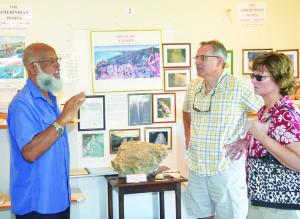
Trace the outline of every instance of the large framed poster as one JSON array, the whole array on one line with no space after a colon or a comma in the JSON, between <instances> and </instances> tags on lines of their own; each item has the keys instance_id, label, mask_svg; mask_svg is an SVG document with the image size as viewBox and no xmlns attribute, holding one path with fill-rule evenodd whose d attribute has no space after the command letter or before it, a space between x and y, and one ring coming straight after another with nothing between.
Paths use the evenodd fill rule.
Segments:
<instances>
[{"instance_id":1,"label":"large framed poster","mask_svg":"<svg viewBox=\"0 0 300 219\"><path fill-rule=\"evenodd\" d=\"M163 89L163 82L161 46L161 30L141 30L137 31L125 30L120 31L91 31L92 70L93 92L95 93L102 92L118 92L154 90L159 90Z\"/></svg>"}]
</instances>

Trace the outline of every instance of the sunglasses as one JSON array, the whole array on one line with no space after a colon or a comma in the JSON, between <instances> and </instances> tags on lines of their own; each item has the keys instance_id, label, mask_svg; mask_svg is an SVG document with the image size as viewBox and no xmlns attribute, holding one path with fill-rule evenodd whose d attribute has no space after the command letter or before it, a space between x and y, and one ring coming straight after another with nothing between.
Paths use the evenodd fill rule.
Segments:
<instances>
[{"instance_id":1,"label":"sunglasses","mask_svg":"<svg viewBox=\"0 0 300 219\"><path fill-rule=\"evenodd\" d=\"M251 79L255 78L257 82L258 81L261 81L265 78L270 77L272 76L267 76L255 75L254 73L250 73L250 77Z\"/></svg>"}]
</instances>

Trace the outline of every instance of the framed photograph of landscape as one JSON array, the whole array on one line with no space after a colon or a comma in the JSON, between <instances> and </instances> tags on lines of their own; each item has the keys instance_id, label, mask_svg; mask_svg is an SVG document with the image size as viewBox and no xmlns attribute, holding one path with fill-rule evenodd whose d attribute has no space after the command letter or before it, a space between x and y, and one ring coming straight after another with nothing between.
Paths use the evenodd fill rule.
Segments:
<instances>
[{"instance_id":1,"label":"framed photograph of landscape","mask_svg":"<svg viewBox=\"0 0 300 219\"><path fill-rule=\"evenodd\" d=\"M267 52L273 51L274 50L270 48L268 49L244 49L242 50L243 60L243 64L242 73L243 75L247 75L251 73L252 73L252 64L254 59L258 56Z\"/></svg>"},{"instance_id":2,"label":"framed photograph of landscape","mask_svg":"<svg viewBox=\"0 0 300 219\"><path fill-rule=\"evenodd\" d=\"M224 71L226 74L233 75L233 50L227 50L227 59L225 65Z\"/></svg>"},{"instance_id":3,"label":"framed photograph of landscape","mask_svg":"<svg viewBox=\"0 0 300 219\"><path fill-rule=\"evenodd\" d=\"M153 123L169 123L176 122L176 94L174 93L153 93L152 99L153 101Z\"/></svg>"},{"instance_id":4,"label":"framed photograph of landscape","mask_svg":"<svg viewBox=\"0 0 300 219\"><path fill-rule=\"evenodd\" d=\"M128 94L128 122L130 126L133 125L137 125L152 124L152 93L140 93L136 94Z\"/></svg>"},{"instance_id":5,"label":"framed photograph of landscape","mask_svg":"<svg viewBox=\"0 0 300 219\"><path fill-rule=\"evenodd\" d=\"M93 96L87 96L85 97L85 101L83 104L80 108L78 114L78 118L81 120L78 124L78 131L88 131L101 130L105 130L105 96L103 95L97 95Z\"/></svg>"},{"instance_id":6,"label":"framed photograph of landscape","mask_svg":"<svg viewBox=\"0 0 300 219\"><path fill-rule=\"evenodd\" d=\"M118 149L122 143L128 142L131 141L139 141L140 139L140 129L120 129L116 130L111 130L109 131L110 145L110 154L116 154L118 151Z\"/></svg>"},{"instance_id":7,"label":"framed photograph of landscape","mask_svg":"<svg viewBox=\"0 0 300 219\"><path fill-rule=\"evenodd\" d=\"M145 128L145 141L148 142L155 144L161 144L166 145L168 149L172 149L172 127L149 127Z\"/></svg>"},{"instance_id":8,"label":"framed photograph of landscape","mask_svg":"<svg viewBox=\"0 0 300 219\"><path fill-rule=\"evenodd\" d=\"M286 55L292 60L294 68L294 76L295 78L299 78L299 49L291 49L289 50L276 50L277 53L284 53Z\"/></svg>"},{"instance_id":9,"label":"framed photograph of landscape","mask_svg":"<svg viewBox=\"0 0 300 219\"><path fill-rule=\"evenodd\" d=\"M122 30L118 31L91 31L92 72L93 93L114 92L140 91L149 90L161 90L163 86L161 40L161 30Z\"/></svg>"},{"instance_id":10,"label":"framed photograph of landscape","mask_svg":"<svg viewBox=\"0 0 300 219\"><path fill-rule=\"evenodd\" d=\"M187 89L188 83L190 82L191 78L191 73L190 69L165 69L164 72L164 90L167 91L186 91Z\"/></svg>"},{"instance_id":11,"label":"framed photograph of landscape","mask_svg":"<svg viewBox=\"0 0 300 219\"><path fill-rule=\"evenodd\" d=\"M165 43L167 44L162 44L163 52L163 67L166 68L186 68L191 67L191 44L189 43L173 43L175 44Z\"/></svg>"}]
</instances>

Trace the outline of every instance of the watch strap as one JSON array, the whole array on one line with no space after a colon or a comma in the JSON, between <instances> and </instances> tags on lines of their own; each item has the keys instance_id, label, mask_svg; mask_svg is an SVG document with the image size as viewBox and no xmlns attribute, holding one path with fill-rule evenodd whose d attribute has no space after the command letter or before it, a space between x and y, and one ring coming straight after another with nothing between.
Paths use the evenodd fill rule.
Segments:
<instances>
[{"instance_id":1,"label":"watch strap","mask_svg":"<svg viewBox=\"0 0 300 219\"><path fill-rule=\"evenodd\" d=\"M60 135L62 135L64 131L64 128L57 123L55 122L54 121L53 126L56 128L56 132Z\"/></svg>"}]
</instances>

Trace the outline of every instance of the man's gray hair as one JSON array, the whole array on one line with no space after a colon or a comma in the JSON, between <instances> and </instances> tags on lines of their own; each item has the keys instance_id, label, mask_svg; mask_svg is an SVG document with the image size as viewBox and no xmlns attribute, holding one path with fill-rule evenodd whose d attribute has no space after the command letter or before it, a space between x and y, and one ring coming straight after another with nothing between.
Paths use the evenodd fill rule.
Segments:
<instances>
[{"instance_id":1,"label":"man's gray hair","mask_svg":"<svg viewBox=\"0 0 300 219\"><path fill-rule=\"evenodd\" d=\"M209 41L204 41L200 42L200 46L205 45L210 45L212 46L214 51L214 55L218 56L223 58L223 69L224 69L226 62L227 58L227 54L225 46L220 42L217 40L211 40Z\"/></svg>"},{"instance_id":2,"label":"man's gray hair","mask_svg":"<svg viewBox=\"0 0 300 219\"><path fill-rule=\"evenodd\" d=\"M22 57L22 61L24 66L27 67L27 64L29 64L33 62L34 60L34 55L33 50L31 45L27 46L23 52Z\"/></svg>"}]
</instances>

